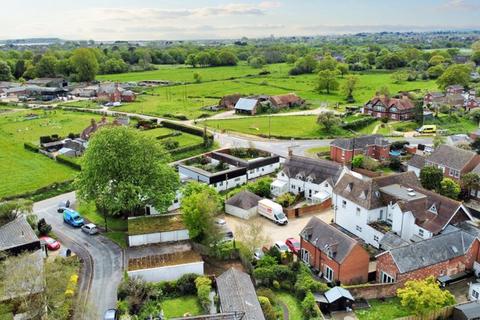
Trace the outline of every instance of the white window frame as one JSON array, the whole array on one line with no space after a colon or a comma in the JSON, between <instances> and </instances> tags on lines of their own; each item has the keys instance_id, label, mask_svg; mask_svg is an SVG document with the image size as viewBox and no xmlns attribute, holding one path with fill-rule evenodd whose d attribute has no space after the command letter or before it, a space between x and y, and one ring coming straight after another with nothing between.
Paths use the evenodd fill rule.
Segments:
<instances>
[{"instance_id":1,"label":"white window frame","mask_svg":"<svg viewBox=\"0 0 480 320\"><path fill-rule=\"evenodd\" d=\"M346 200L342 200L342 208L346 208L347 202Z\"/></svg>"},{"instance_id":2,"label":"white window frame","mask_svg":"<svg viewBox=\"0 0 480 320\"><path fill-rule=\"evenodd\" d=\"M356 209L356 215L359 216L360 216L361 212L361 210L358 206Z\"/></svg>"},{"instance_id":3,"label":"white window frame","mask_svg":"<svg viewBox=\"0 0 480 320\"><path fill-rule=\"evenodd\" d=\"M472 297L476 300L480 300L480 292L476 291L477 290L472 289Z\"/></svg>"},{"instance_id":4,"label":"white window frame","mask_svg":"<svg viewBox=\"0 0 480 320\"><path fill-rule=\"evenodd\" d=\"M310 264L310 255L309 251L304 248L301 248L301 257L302 261L308 264Z\"/></svg>"},{"instance_id":5,"label":"white window frame","mask_svg":"<svg viewBox=\"0 0 480 320\"><path fill-rule=\"evenodd\" d=\"M449 175L454 176L452 177L459 178L460 176L460 171L458 170L453 169L449 169Z\"/></svg>"},{"instance_id":6,"label":"white window frame","mask_svg":"<svg viewBox=\"0 0 480 320\"><path fill-rule=\"evenodd\" d=\"M387 273L383 271L381 273L381 279L380 277L381 283L393 283L395 282L395 278L390 275Z\"/></svg>"},{"instance_id":7,"label":"white window frame","mask_svg":"<svg viewBox=\"0 0 480 320\"><path fill-rule=\"evenodd\" d=\"M419 227L418 234L419 236L423 238L424 236L424 230L420 228Z\"/></svg>"},{"instance_id":8,"label":"white window frame","mask_svg":"<svg viewBox=\"0 0 480 320\"><path fill-rule=\"evenodd\" d=\"M330 282L334 281L333 280L334 272L332 268L331 268L327 265L325 265L324 279L325 279Z\"/></svg>"}]
</instances>

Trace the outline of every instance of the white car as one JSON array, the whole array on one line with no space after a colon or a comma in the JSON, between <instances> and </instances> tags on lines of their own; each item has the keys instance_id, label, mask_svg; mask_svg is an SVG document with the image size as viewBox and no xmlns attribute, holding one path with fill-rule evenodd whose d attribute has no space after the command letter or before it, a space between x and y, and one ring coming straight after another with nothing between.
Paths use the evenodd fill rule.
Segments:
<instances>
[{"instance_id":1,"label":"white car","mask_svg":"<svg viewBox=\"0 0 480 320\"><path fill-rule=\"evenodd\" d=\"M286 244L282 241L277 241L276 243L275 241L274 247L281 253L289 252L290 250Z\"/></svg>"},{"instance_id":2,"label":"white car","mask_svg":"<svg viewBox=\"0 0 480 320\"><path fill-rule=\"evenodd\" d=\"M84 224L81 228L82 231L90 235L93 235L98 233L98 230L95 224L91 223L87 224Z\"/></svg>"},{"instance_id":3,"label":"white car","mask_svg":"<svg viewBox=\"0 0 480 320\"><path fill-rule=\"evenodd\" d=\"M253 255L253 259L257 261L259 260L265 255L262 249L261 248L257 248L257 250L256 248Z\"/></svg>"}]
</instances>

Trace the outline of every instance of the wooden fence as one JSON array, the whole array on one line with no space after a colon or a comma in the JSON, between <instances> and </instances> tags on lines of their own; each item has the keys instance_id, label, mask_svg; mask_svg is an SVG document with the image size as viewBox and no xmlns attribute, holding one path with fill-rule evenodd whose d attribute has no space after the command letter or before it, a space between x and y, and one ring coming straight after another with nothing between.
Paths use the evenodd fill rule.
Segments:
<instances>
[{"instance_id":1,"label":"wooden fence","mask_svg":"<svg viewBox=\"0 0 480 320\"><path fill-rule=\"evenodd\" d=\"M404 317L394 319L396 320L431 320L444 319L448 319L452 316L454 308L454 306L449 306L443 308L439 310L434 311L422 316L415 316L415 315Z\"/></svg>"}]
</instances>

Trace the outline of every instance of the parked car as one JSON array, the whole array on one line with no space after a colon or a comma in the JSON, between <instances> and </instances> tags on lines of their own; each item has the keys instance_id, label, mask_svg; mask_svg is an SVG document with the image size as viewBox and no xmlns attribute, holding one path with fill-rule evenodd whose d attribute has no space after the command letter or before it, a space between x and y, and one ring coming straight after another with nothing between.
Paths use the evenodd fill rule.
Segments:
<instances>
[{"instance_id":1,"label":"parked car","mask_svg":"<svg viewBox=\"0 0 480 320\"><path fill-rule=\"evenodd\" d=\"M283 209L281 205L272 201L268 199L263 199L258 202L258 214L263 216L276 223L277 224L281 225L285 225L288 223L288 219L285 215L283 211Z\"/></svg>"},{"instance_id":2,"label":"parked car","mask_svg":"<svg viewBox=\"0 0 480 320\"><path fill-rule=\"evenodd\" d=\"M291 237L291 238L286 239L286 241L285 243L290 250L291 251L296 254L298 254L300 249L300 241L296 239Z\"/></svg>"},{"instance_id":3,"label":"parked car","mask_svg":"<svg viewBox=\"0 0 480 320\"><path fill-rule=\"evenodd\" d=\"M265 254L264 253L262 249L261 248L257 248L257 250L256 248L253 255L253 259L256 261L260 260Z\"/></svg>"},{"instance_id":4,"label":"parked car","mask_svg":"<svg viewBox=\"0 0 480 320\"><path fill-rule=\"evenodd\" d=\"M63 212L66 208L70 208L71 204L70 200L65 200L67 201L61 201L58 206L57 212L62 213L63 213Z\"/></svg>"},{"instance_id":5,"label":"parked car","mask_svg":"<svg viewBox=\"0 0 480 320\"><path fill-rule=\"evenodd\" d=\"M109 310L105 311L103 319L106 320L118 320L119 318L119 314L117 309L107 309Z\"/></svg>"},{"instance_id":6,"label":"parked car","mask_svg":"<svg viewBox=\"0 0 480 320\"><path fill-rule=\"evenodd\" d=\"M226 221L225 220L220 218L216 218L215 220L215 224L219 225L221 226L226 225Z\"/></svg>"},{"instance_id":7,"label":"parked car","mask_svg":"<svg viewBox=\"0 0 480 320\"><path fill-rule=\"evenodd\" d=\"M46 236L43 236L39 238L44 241L45 241L46 245L48 250L53 251L60 249L61 246L59 242L56 240L50 237Z\"/></svg>"},{"instance_id":8,"label":"parked car","mask_svg":"<svg viewBox=\"0 0 480 320\"><path fill-rule=\"evenodd\" d=\"M63 218L64 222L74 227L81 227L84 223L84 221L80 214L76 211L71 209L65 208L63 212Z\"/></svg>"},{"instance_id":9,"label":"parked car","mask_svg":"<svg viewBox=\"0 0 480 320\"><path fill-rule=\"evenodd\" d=\"M274 247L277 248L278 251L282 253L288 252L290 251L288 247L285 243L286 242L281 241L277 241L276 243L275 241Z\"/></svg>"},{"instance_id":10,"label":"parked car","mask_svg":"<svg viewBox=\"0 0 480 320\"><path fill-rule=\"evenodd\" d=\"M437 129L437 126L435 125L423 125L423 126L417 129L417 132L424 134L432 133L436 133Z\"/></svg>"},{"instance_id":11,"label":"parked car","mask_svg":"<svg viewBox=\"0 0 480 320\"><path fill-rule=\"evenodd\" d=\"M82 231L90 235L93 235L98 233L98 230L95 224L91 223L87 224L84 224L81 228Z\"/></svg>"}]
</instances>

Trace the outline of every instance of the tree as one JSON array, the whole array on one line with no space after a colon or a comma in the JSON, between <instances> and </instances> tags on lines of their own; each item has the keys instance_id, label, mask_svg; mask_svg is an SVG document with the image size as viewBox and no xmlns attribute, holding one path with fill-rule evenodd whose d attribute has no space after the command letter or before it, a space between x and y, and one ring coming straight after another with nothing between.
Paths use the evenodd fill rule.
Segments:
<instances>
[{"instance_id":1,"label":"tree","mask_svg":"<svg viewBox=\"0 0 480 320\"><path fill-rule=\"evenodd\" d=\"M473 51L480 51L480 40L478 40L474 42L471 47Z\"/></svg>"},{"instance_id":2,"label":"tree","mask_svg":"<svg viewBox=\"0 0 480 320\"><path fill-rule=\"evenodd\" d=\"M397 84L402 82L406 80L407 80L408 75L405 72L401 71L396 71L398 72L394 72L391 76L392 80Z\"/></svg>"},{"instance_id":3,"label":"tree","mask_svg":"<svg viewBox=\"0 0 480 320\"><path fill-rule=\"evenodd\" d=\"M326 70L334 71L337 67L338 62L330 55L328 54L327 56L326 54L320 62L318 62L318 68L317 68L319 71Z\"/></svg>"},{"instance_id":4,"label":"tree","mask_svg":"<svg viewBox=\"0 0 480 320\"><path fill-rule=\"evenodd\" d=\"M229 50L223 50L219 53L218 57L219 61L219 65L226 66L233 66L237 65L238 61L238 59L236 55L232 52Z\"/></svg>"},{"instance_id":5,"label":"tree","mask_svg":"<svg viewBox=\"0 0 480 320\"><path fill-rule=\"evenodd\" d=\"M0 60L0 81L10 81L12 77L11 69L7 62L3 61Z\"/></svg>"},{"instance_id":6,"label":"tree","mask_svg":"<svg viewBox=\"0 0 480 320\"><path fill-rule=\"evenodd\" d=\"M44 218L43 218L38 221L37 228L38 231L40 236L44 236L49 234L51 232L52 228L50 224L48 224Z\"/></svg>"},{"instance_id":7,"label":"tree","mask_svg":"<svg viewBox=\"0 0 480 320\"><path fill-rule=\"evenodd\" d=\"M428 62L430 66L436 66L445 63L446 60L445 57L444 57L440 55L433 55Z\"/></svg>"},{"instance_id":8,"label":"tree","mask_svg":"<svg viewBox=\"0 0 480 320\"><path fill-rule=\"evenodd\" d=\"M359 168L363 167L364 158L366 158L362 155L355 155L352 160L352 166L355 168Z\"/></svg>"},{"instance_id":9,"label":"tree","mask_svg":"<svg viewBox=\"0 0 480 320\"><path fill-rule=\"evenodd\" d=\"M94 80L97 73L99 69L99 65L95 54L92 49L86 48L79 48L74 51L72 55L71 60L72 65L76 72L78 81L90 81Z\"/></svg>"},{"instance_id":10,"label":"tree","mask_svg":"<svg viewBox=\"0 0 480 320\"><path fill-rule=\"evenodd\" d=\"M0 203L0 226L9 222L13 220L20 214L25 214L30 215L32 211L33 206L33 202L29 200L21 199L6 201Z\"/></svg>"},{"instance_id":11,"label":"tree","mask_svg":"<svg viewBox=\"0 0 480 320\"><path fill-rule=\"evenodd\" d=\"M26 67L25 60L21 59L19 61L18 59L16 63L15 64L15 68L13 74L16 79L18 79L22 77L26 69Z\"/></svg>"},{"instance_id":12,"label":"tree","mask_svg":"<svg viewBox=\"0 0 480 320\"><path fill-rule=\"evenodd\" d=\"M467 198L471 193L473 190L479 190L480 188L480 177L477 173L471 172L470 172L461 176L461 180L460 181L461 187L465 192L467 194Z\"/></svg>"},{"instance_id":13,"label":"tree","mask_svg":"<svg viewBox=\"0 0 480 320\"><path fill-rule=\"evenodd\" d=\"M402 306L406 307L416 315L425 315L430 312L441 309L443 307L455 304L455 297L447 290L441 290L434 276L431 276L423 280L411 280L406 282L404 288L397 289L397 296L400 298Z\"/></svg>"},{"instance_id":14,"label":"tree","mask_svg":"<svg viewBox=\"0 0 480 320\"><path fill-rule=\"evenodd\" d=\"M445 137L440 135L435 135L435 137L433 139L433 144L435 148L436 148L441 145L445 143Z\"/></svg>"},{"instance_id":15,"label":"tree","mask_svg":"<svg viewBox=\"0 0 480 320\"><path fill-rule=\"evenodd\" d=\"M472 54L471 59L476 65L480 65L480 51L477 51Z\"/></svg>"},{"instance_id":16,"label":"tree","mask_svg":"<svg viewBox=\"0 0 480 320\"><path fill-rule=\"evenodd\" d=\"M468 86L470 79L470 73L471 69L470 66L462 64L455 64L448 67L442 75L437 79L437 83L440 88L444 89L450 85L456 85Z\"/></svg>"},{"instance_id":17,"label":"tree","mask_svg":"<svg viewBox=\"0 0 480 320\"><path fill-rule=\"evenodd\" d=\"M328 70L323 70L318 73L317 87L317 91L321 92L326 91L327 95L328 94L332 91L336 90L339 86L339 84L336 78L336 75L334 71Z\"/></svg>"},{"instance_id":18,"label":"tree","mask_svg":"<svg viewBox=\"0 0 480 320\"><path fill-rule=\"evenodd\" d=\"M218 239L218 231L214 222L214 217L220 212L222 204L221 199L217 191L208 185L196 182L190 182L182 191L182 197L181 208L183 221L189 232L190 238L196 241L205 242L208 244L213 243Z\"/></svg>"},{"instance_id":19,"label":"tree","mask_svg":"<svg viewBox=\"0 0 480 320\"><path fill-rule=\"evenodd\" d=\"M449 178L443 178L443 179L440 184L440 191L439 189L440 194L453 199L458 199L458 197L461 191L460 185L456 182L453 180Z\"/></svg>"},{"instance_id":20,"label":"tree","mask_svg":"<svg viewBox=\"0 0 480 320\"><path fill-rule=\"evenodd\" d=\"M345 63L340 63L337 65L337 69L343 79L344 75L348 74L349 70L349 65Z\"/></svg>"},{"instance_id":21,"label":"tree","mask_svg":"<svg viewBox=\"0 0 480 320\"><path fill-rule=\"evenodd\" d=\"M171 204L174 199L179 185L178 176L172 168L168 165L169 157L168 153L154 140L141 134L136 130L125 127L107 127L98 131L89 139L89 146L84 155L82 170L76 180L76 184L78 188L78 194L82 199L95 201L98 207L104 209L109 214L113 215L124 214L128 215L137 210L142 210L147 205L152 205L160 212L164 212Z\"/></svg>"},{"instance_id":22,"label":"tree","mask_svg":"<svg viewBox=\"0 0 480 320\"><path fill-rule=\"evenodd\" d=\"M420 180L423 187L430 190L438 190L440 187L441 182L443 178L443 173L441 169L433 166L426 166L420 170Z\"/></svg>"},{"instance_id":23,"label":"tree","mask_svg":"<svg viewBox=\"0 0 480 320\"><path fill-rule=\"evenodd\" d=\"M253 56L248 59L248 63L251 67L256 68L262 68L265 64L266 62L264 58L260 56Z\"/></svg>"},{"instance_id":24,"label":"tree","mask_svg":"<svg viewBox=\"0 0 480 320\"><path fill-rule=\"evenodd\" d=\"M324 129L328 132L330 131L336 126L340 123L340 119L331 111L327 111L319 114L317 118L317 124L318 124L324 127Z\"/></svg>"},{"instance_id":25,"label":"tree","mask_svg":"<svg viewBox=\"0 0 480 320\"><path fill-rule=\"evenodd\" d=\"M359 80L358 76L355 76L351 75L347 77L345 81L342 85L342 90L346 97L349 102L351 101L354 102L353 93L356 88L358 84Z\"/></svg>"},{"instance_id":26,"label":"tree","mask_svg":"<svg viewBox=\"0 0 480 320\"><path fill-rule=\"evenodd\" d=\"M194 80L196 83L200 83L202 81L202 77L200 73L196 72L194 72L193 75Z\"/></svg>"},{"instance_id":27,"label":"tree","mask_svg":"<svg viewBox=\"0 0 480 320\"><path fill-rule=\"evenodd\" d=\"M250 221L247 226L242 228L238 227L236 231L237 238L243 245L248 252L248 255L251 256L257 248L261 248L262 246L267 244L271 242L270 237L266 234L264 229L264 225L262 221L257 219Z\"/></svg>"},{"instance_id":28,"label":"tree","mask_svg":"<svg viewBox=\"0 0 480 320\"><path fill-rule=\"evenodd\" d=\"M251 183L248 183L246 188L250 191L261 197L267 198L271 196L271 187L272 179L268 177L264 177L264 178L257 179L257 180Z\"/></svg>"},{"instance_id":29,"label":"tree","mask_svg":"<svg viewBox=\"0 0 480 320\"><path fill-rule=\"evenodd\" d=\"M185 64L190 65L195 68L197 64L197 62L196 55L194 54L189 54L186 59L185 62Z\"/></svg>"},{"instance_id":30,"label":"tree","mask_svg":"<svg viewBox=\"0 0 480 320\"><path fill-rule=\"evenodd\" d=\"M444 73L445 69L445 67L444 66L440 64L440 65L433 66L429 68L428 67L427 73L430 78L435 79L439 78Z\"/></svg>"},{"instance_id":31,"label":"tree","mask_svg":"<svg viewBox=\"0 0 480 320\"><path fill-rule=\"evenodd\" d=\"M317 67L317 62L313 56L309 55L306 56L301 58L296 61L294 67L288 72L292 75L295 75L313 73Z\"/></svg>"},{"instance_id":32,"label":"tree","mask_svg":"<svg viewBox=\"0 0 480 320\"><path fill-rule=\"evenodd\" d=\"M55 77L56 73L56 69L57 59L56 57L50 54L46 54L48 55L43 55L39 62L37 63L36 68L36 72L38 77Z\"/></svg>"},{"instance_id":33,"label":"tree","mask_svg":"<svg viewBox=\"0 0 480 320\"><path fill-rule=\"evenodd\" d=\"M387 86L384 86L380 87L377 91L377 95L385 96L386 97L390 97L391 95L389 88Z\"/></svg>"}]
</instances>

